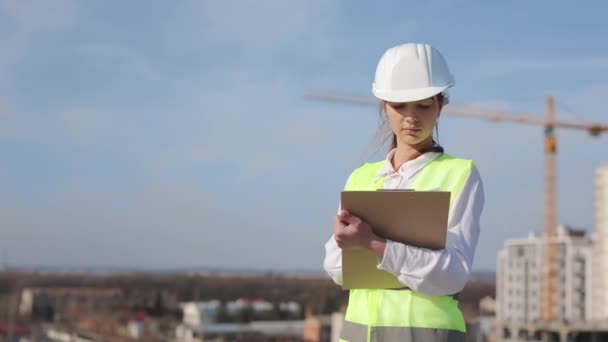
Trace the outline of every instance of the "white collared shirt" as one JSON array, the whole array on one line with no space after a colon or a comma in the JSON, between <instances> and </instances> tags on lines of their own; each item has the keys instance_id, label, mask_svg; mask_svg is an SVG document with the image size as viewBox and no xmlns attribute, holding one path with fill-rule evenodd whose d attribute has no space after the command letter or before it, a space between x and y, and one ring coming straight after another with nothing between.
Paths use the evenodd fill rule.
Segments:
<instances>
[{"instance_id":1,"label":"white collared shirt","mask_svg":"<svg viewBox=\"0 0 608 342\"><path fill-rule=\"evenodd\" d=\"M477 168L474 166L459 193L451 204L448 219L448 231L445 249L436 251L387 240L384 255L377 265L378 269L387 271L395 275L401 283L416 291L431 295L448 295L460 292L468 280L474 257L480 231L480 218L484 204L484 194L482 182ZM383 189L410 189L420 171L432 161L442 154L437 152L428 152L413 160L408 161L401 165L397 171L393 169L391 160L396 150L392 150L387 156L385 163L378 173L376 177L384 177ZM325 270L337 284L342 284L342 253L332 234L325 246L326 253L324 263Z\"/></svg>"}]
</instances>

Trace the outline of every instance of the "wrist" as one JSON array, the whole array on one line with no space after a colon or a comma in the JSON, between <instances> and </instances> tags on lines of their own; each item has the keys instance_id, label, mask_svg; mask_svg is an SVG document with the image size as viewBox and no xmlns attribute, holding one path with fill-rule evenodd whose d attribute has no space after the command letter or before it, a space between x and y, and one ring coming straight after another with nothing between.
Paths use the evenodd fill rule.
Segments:
<instances>
[{"instance_id":1,"label":"wrist","mask_svg":"<svg viewBox=\"0 0 608 342\"><path fill-rule=\"evenodd\" d=\"M373 238L369 240L367 245L366 248L372 251L377 257L381 258L384 256L386 245L386 239L376 236L373 237Z\"/></svg>"}]
</instances>

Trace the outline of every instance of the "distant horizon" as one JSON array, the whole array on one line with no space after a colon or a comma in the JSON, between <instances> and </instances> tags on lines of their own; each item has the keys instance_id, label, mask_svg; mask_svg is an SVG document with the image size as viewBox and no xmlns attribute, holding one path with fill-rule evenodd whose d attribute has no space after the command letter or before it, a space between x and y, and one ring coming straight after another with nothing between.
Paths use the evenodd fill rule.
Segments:
<instances>
[{"instance_id":1,"label":"distant horizon","mask_svg":"<svg viewBox=\"0 0 608 342\"><path fill-rule=\"evenodd\" d=\"M326 276L326 272L322 269L317 270L307 269L296 269L290 270L286 269L254 268L224 267L207 267L203 266L197 267L159 267L137 266L94 265L87 265L61 264L57 265L51 264L9 264L4 266L0 270L9 271L51 271L61 273L79 272L82 271L94 273L117 272L115 273L126 272L165 273L213 273L217 274L221 273L230 274L250 274L259 275L271 273L272 274L304 274ZM470 273L472 277L493 274L497 273L493 270L474 270Z\"/></svg>"}]
</instances>

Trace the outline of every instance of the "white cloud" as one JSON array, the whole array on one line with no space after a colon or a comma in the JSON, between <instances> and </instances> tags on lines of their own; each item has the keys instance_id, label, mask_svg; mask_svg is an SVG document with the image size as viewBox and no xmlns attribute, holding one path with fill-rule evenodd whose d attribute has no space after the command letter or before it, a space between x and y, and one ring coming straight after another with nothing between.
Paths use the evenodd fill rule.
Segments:
<instances>
[{"instance_id":1,"label":"white cloud","mask_svg":"<svg viewBox=\"0 0 608 342\"><path fill-rule=\"evenodd\" d=\"M130 48L114 44L98 43L87 43L76 47L70 51L63 50L59 52L63 54L68 53L73 53L89 61L91 60L96 61L101 60L103 64L109 66L115 71L120 70L121 73L135 73L141 78L146 81L158 81L164 78L159 69L148 60L145 56Z\"/></svg>"},{"instance_id":2,"label":"white cloud","mask_svg":"<svg viewBox=\"0 0 608 342\"><path fill-rule=\"evenodd\" d=\"M59 0L50 2L46 1L24 0L17 1L7 0L0 0L0 12L6 16L12 19L8 24L12 29L4 36L0 35L0 93L5 94L10 93L10 80L11 74L14 68L26 55L29 48L32 35L39 31L58 30L66 28L73 22L78 4L76 0Z\"/></svg>"},{"instance_id":3,"label":"white cloud","mask_svg":"<svg viewBox=\"0 0 608 342\"><path fill-rule=\"evenodd\" d=\"M75 0L55 0L51 2L40 0L22 0L18 1L6 0L0 0L0 11L12 18L19 29L27 32L39 30L53 29L61 29L67 27L72 21L79 2Z\"/></svg>"},{"instance_id":4,"label":"white cloud","mask_svg":"<svg viewBox=\"0 0 608 342\"><path fill-rule=\"evenodd\" d=\"M331 23L335 16L337 9L338 2L316 0L299 2L274 0L262 1L247 0L243 1L207 1L183 3L181 7L174 13L169 25L169 32L180 32L169 36L168 41L174 49L191 51L201 47L207 49L208 53L219 55L226 55L213 49L224 49L228 46L237 46L241 48L253 49L258 53L271 54L278 50L284 49L286 44L296 44L302 36L314 32L315 39L322 39L327 24Z\"/></svg>"},{"instance_id":5,"label":"white cloud","mask_svg":"<svg viewBox=\"0 0 608 342\"><path fill-rule=\"evenodd\" d=\"M0 12L12 19L13 29L8 32L13 32L0 39L0 50L3 52L0 55L0 82L4 81L6 70L17 63L26 52L29 45L31 35L38 31L49 30L58 30L68 27L72 22L75 15L77 3L75 0L59 0L51 2L42 1L20 0L22 1L0 0Z\"/></svg>"},{"instance_id":6,"label":"white cloud","mask_svg":"<svg viewBox=\"0 0 608 342\"><path fill-rule=\"evenodd\" d=\"M111 124L104 114L92 108L75 107L67 110L52 111L45 113L18 113L6 111L0 117L2 124L0 128L0 137L10 140L22 142L26 142L49 146L56 145L83 146L90 146L104 142L111 133Z\"/></svg>"},{"instance_id":7,"label":"white cloud","mask_svg":"<svg viewBox=\"0 0 608 342\"><path fill-rule=\"evenodd\" d=\"M205 1L201 2L200 12L202 16L203 25L208 33L206 38L221 37L226 40L232 40L254 46L260 44L267 45L291 38L309 30L314 21L318 24L322 23L324 18L333 17L333 6L331 2L319 1L311 1L299 2L275 0L265 1L245 0L247 1Z\"/></svg>"}]
</instances>

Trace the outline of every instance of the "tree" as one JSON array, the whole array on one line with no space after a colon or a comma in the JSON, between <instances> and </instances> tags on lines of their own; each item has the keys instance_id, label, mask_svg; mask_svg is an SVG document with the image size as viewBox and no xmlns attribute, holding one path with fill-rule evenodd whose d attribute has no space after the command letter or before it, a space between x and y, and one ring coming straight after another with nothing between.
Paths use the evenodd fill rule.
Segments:
<instances>
[{"instance_id":1,"label":"tree","mask_svg":"<svg viewBox=\"0 0 608 342\"><path fill-rule=\"evenodd\" d=\"M216 320L219 323L227 323L232 321L232 319L229 314L227 310L224 302L222 301L218 309Z\"/></svg>"},{"instance_id":2,"label":"tree","mask_svg":"<svg viewBox=\"0 0 608 342\"><path fill-rule=\"evenodd\" d=\"M245 306L241 308L237 314L236 321L240 323L247 323L253 321L254 311L250 304L246 304Z\"/></svg>"},{"instance_id":3,"label":"tree","mask_svg":"<svg viewBox=\"0 0 608 342\"><path fill-rule=\"evenodd\" d=\"M160 317L158 316L163 316L165 313L165 309L163 301L163 297L161 291L159 291L161 290L157 291L156 296L153 307L152 308L149 313L153 316Z\"/></svg>"}]
</instances>

